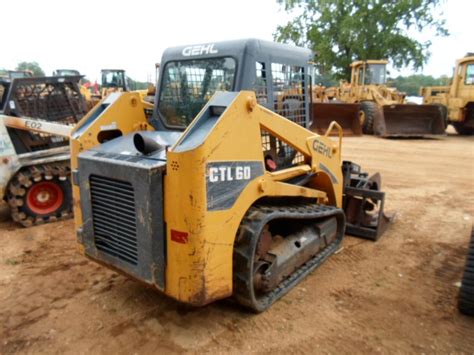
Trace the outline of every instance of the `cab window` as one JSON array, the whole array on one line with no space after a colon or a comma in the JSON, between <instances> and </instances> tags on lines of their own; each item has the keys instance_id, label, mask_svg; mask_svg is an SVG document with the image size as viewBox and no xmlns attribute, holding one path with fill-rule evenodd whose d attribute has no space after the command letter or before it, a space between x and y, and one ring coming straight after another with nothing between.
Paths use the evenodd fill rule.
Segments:
<instances>
[{"instance_id":1,"label":"cab window","mask_svg":"<svg viewBox=\"0 0 474 355\"><path fill-rule=\"evenodd\" d=\"M234 59L229 57L222 58L200 59L195 60L173 61L166 63L163 75L162 83L159 96L158 110L165 126L180 128L185 128L201 110L207 102L216 91L232 91L234 84L234 80L236 68L236 63Z\"/></svg>"},{"instance_id":2,"label":"cab window","mask_svg":"<svg viewBox=\"0 0 474 355\"><path fill-rule=\"evenodd\" d=\"M474 63L472 64L468 64L466 69L466 73L465 84L468 85L474 85Z\"/></svg>"},{"instance_id":3,"label":"cab window","mask_svg":"<svg viewBox=\"0 0 474 355\"><path fill-rule=\"evenodd\" d=\"M386 83L386 68L385 64L370 64L366 66L365 80L365 84L369 85L372 84L378 85L382 85Z\"/></svg>"}]
</instances>

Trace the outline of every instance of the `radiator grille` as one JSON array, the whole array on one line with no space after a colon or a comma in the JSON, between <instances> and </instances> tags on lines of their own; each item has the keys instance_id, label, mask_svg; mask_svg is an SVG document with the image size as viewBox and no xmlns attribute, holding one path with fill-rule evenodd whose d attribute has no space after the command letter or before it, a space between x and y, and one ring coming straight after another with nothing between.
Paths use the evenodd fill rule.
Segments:
<instances>
[{"instance_id":1,"label":"radiator grille","mask_svg":"<svg viewBox=\"0 0 474 355\"><path fill-rule=\"evenodd\" d=\"M137 265L138 261L137 252L137 247L136 216L133 187L130 183L96 175L90 175L90 183L91 199L95 245L98 250L132 264Z\"/></svg>"}]
</instances>

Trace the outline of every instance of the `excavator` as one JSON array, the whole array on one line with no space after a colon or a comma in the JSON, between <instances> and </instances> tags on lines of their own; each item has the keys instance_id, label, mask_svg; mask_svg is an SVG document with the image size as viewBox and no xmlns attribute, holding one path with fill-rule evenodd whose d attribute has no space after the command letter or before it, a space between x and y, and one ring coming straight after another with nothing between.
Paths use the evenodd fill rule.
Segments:
<instances>
[{"instance_id":1,"label":"excavator","mask_svg":"<svg viewBox=\"0 0 474 355\"><path fill-rule=\"evenodd\" d=\"M419 105L406 103L405 94L392 87L387 86L386 70L387 60L367 60L365 61L356 61L351 64L351 79L350 83L343 81L339 87L326 89L323 96L330 102L335 102L359 105L359 119L364 134L374 134L381 137L417 137L445 135L446 125L442 109L433 105ZM331 110L331 114L336 117L336 113L344 119L344 112ZM353 110L341 104L341 110L346 110L353 117ZM326 110L333 108L326 105ZM353 121L350 117L349 122Z\"/></svg>"},{"instance_id":2,"label":"excavator","mask_svg":"<svg viewBox=\"0 0 474 355\"><path fill-rule=\"evenodd\" d=\"M443 111L446 118L446 122L454 126L457 132L462 135L470 135L474 134L474 53L467 53L464 57L456 61L452 83L448 86L426 87L420 88L420 96L422 96L424 104L437 106Z\"/></svg>"},{"instance_id":3,"label":"excavator","mask_svg":"<svg viewBox=\"0 0 474 355\"><path fill-rule=\"evenodd\" d=\"M379 174L370 176L355 163L342 161L342 127L333 121L323 136L310 131L310 101L308 60L313 56L309 50L284 44L248 39L168 48L163 54L154 107L150 115L150 105L136 92L114 92L105 98L75 126L71 134L71 162L76 230L79 249L84 255L98 263L127 275L183 303L199 307L232 296L239 304L255 312L262 312L287 293L340 248L345 233L377 241L391 222L384 214L384 196ZM292 91L293 96L282 101L280 95ZM337 131L338 138L328 137L332 131Z\"/></svg>"}]
</instances>

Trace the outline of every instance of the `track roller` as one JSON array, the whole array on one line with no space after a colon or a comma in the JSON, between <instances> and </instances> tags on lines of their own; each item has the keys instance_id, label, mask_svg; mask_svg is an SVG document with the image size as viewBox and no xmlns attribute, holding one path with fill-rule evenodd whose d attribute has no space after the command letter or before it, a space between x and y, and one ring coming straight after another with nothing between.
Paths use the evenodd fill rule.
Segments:
<instances>
[{"instance_id":1,"label":"track roller","mask_svg":"<svg viewBox=\"0 0 474 355\"><path fill-rule=\"evenodd\" d=\"M234 297L242 305L256 312L261 312L265 310L299 283L328 257L338 249L344 235L345 219L343 210L330 206L320 205L313 203L300 203L291 205L285 204L264 204L251 207L241 223L234 247Z\"/></svg>"}]
</instances>

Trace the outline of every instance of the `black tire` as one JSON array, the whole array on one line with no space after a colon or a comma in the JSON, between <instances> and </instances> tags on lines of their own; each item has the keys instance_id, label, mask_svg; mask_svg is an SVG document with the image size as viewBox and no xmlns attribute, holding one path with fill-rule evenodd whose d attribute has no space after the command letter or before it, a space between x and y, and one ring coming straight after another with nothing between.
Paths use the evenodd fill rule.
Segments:
<instances>
[{"instance_id":1,"label":"black tire","mask_svg":"<svg viewBox=\"0 0 474 355\"><path fill-rule=\"evenodd\" d=\"M440 111L443 121L445 129L447 128L449 122L448 115L448 109L445 105L437 103L433 104L438 107Z\"/></svg>"},{"instance_id":2,"label":"black tire","mask_svg":"<svg viewBox=\"0 0 474 355\"><path fill-rule=\"evenodd\" d=\"M451 122L456 131L459 135L473 135L474 133L474 128L468 127L465 126L465 122Z\"/></svg>"},{"instance_id":3,"label":"black tire","mask_svg":"<svg viewBox=\"0 0 474 355\"><path fill-rule=\"evenodd\" d=\"M376 115L378 114L380 109L378 107L376 103L368 101L365 101L360 103L360 111L363 112L364 118L362 125L363 123L363 133L366 134L372 135L374 134L374 130L373 128Z\"/></svg>"},{"instance_id":4,"label":"black tire","mask_svg":"<svg viewBox=\"0 0 474 355\"><path fill-rule=\"evenodd\" d=\"M17 173L8 184L7 189L7 200L10 206L12 219L25 227L29 227L33 225L46 223L68 218L72 216L72 190L70 178L70 170L67 163L52 164L33 166L24 168ZM38 201L38 196L44 196L45 189L53 194L54 198L45 202L43 201ZM46 198L50 199L49 193Z\"/></svg>"},{"instance_id":5,"label":"black tire","mask_svg":"<svg viewBox=\"0 0 474 355\"><path fill-rule=\"evenodd\" d=\"M474 133L474 103L473 105L472 103L467 106L467 110L465 120L461 122L451 122L451 123L454 127L456 131L459 135L473 135Z\"/></svg>"},{"instance_id":6,"label":"black tire","mask_svg":"<svg viewBox=\"0 0 474 355\"><path fill-rule=\"evenodd\" d=\"M460 312L466 315L474 316L474 227L471 232L471 239L469 247L468 252L465 269L463 274L462 283L460 289L458 301L458 308Z\"/></svg>"}]
</instances>

